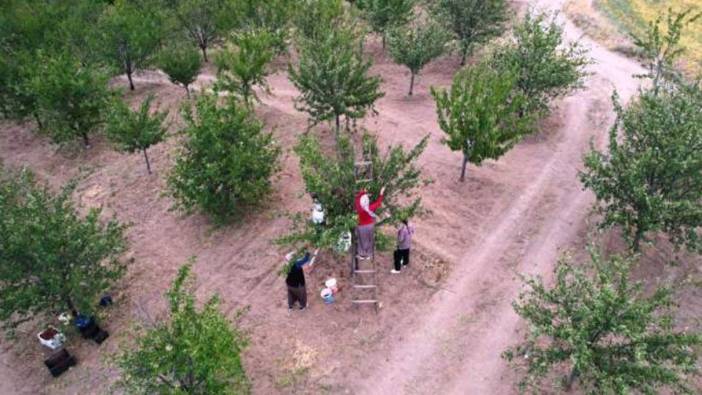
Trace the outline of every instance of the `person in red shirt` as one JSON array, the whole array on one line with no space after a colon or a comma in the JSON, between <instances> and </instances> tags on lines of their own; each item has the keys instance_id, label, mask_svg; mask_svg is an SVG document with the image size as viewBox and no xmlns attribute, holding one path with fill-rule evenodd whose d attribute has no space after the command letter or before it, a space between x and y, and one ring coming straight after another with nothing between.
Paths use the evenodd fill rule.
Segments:
<instances>
[{"instance_id":1,"label":"person in red shirt","mask_svg":"<svg viewBox=\"0 0 702 395\"><path fill-rule=\"evenodd\" d=\"M371 203L368 194L365 190L361 190L356 196L355 201L355 206L358 216L358 225L356 229L356 233L358 244L357 255L363 258L368 258L373 256L374 250L374 227L377 217L375 213L380 207L383 201L385 188L383 187L377 200Z\"/></svg>"}]
</instances>

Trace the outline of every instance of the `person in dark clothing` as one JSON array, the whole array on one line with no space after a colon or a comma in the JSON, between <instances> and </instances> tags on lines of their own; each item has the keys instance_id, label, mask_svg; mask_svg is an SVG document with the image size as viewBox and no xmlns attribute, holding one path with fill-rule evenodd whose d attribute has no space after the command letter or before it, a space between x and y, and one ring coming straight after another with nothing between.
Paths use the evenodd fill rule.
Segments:
<instances>
[{"instance_id":1,"label":"person in dark clothing","mask_svg":"<svg viewBox=\"0 0 702 395\"><path fill-rule=\"evenodd\" d=\"M305 309L307 305L307 296L305 284L305 279L303 266L309 263L309 268L313 265L318 251L315 251L314 256L307 252L300 258L294 260L287 275L286 279L288 302L288 308L292 309L295 303L298 302L301 310ZM294 258L292 252L285 257L289 261Z\"/></svg>"},{"instance_id":2,"label":"person in dark clothing","mask_svg":"<svg viewBox=\"0 0 702 395\"><path fill-rule=\"evenodd\" d=\"M397 247L394 253L394 269L390 272L394 274L400 273L402 267L409 265L410 252L412 236L414 233L414 229L408 222L408 220L402 220L398 227L397 242Z\"/></svg>"}]
</instances>

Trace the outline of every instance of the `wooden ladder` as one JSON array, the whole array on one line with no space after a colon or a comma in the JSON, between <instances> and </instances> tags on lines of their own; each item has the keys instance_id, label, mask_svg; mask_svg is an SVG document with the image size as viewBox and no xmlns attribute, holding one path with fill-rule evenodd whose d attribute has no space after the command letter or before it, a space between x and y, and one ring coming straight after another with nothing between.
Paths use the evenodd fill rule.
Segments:
<instances>
[{"instance_id":1,"label":"wooden ladder","mask_svg":"<svg viewBox=\"0 0 702 395\"><path fill-rule=\"evenodd\" d=\"M355 231L352 238L351 259L352 287L353 287L352 298L353 305L357 307L361 305L373 305L377 314L380 307L380 303L378 297L377 272L376 264L374 255L363 259L357 254L358 244L358 238ZM372 181L373 177L371 161L365 160L354 164L354 174L356 185Z\"/></svg>"},{"instance_id":2,"label":"wooden ladder","mask_svg":"<svg viewBox=\"0 0 702 395\"><path fill-rule=\"evenodd\" d=\"M369 257L366 259L362 259L356 254L357 250L357 237L354 237L354 241L352 249L352 288L353 286L352 301L353 305L357 307L361 305L373 305L377 313L380 307L378 296L377 275L377 271L374 256Z\"/></svg>"}]
</instances>

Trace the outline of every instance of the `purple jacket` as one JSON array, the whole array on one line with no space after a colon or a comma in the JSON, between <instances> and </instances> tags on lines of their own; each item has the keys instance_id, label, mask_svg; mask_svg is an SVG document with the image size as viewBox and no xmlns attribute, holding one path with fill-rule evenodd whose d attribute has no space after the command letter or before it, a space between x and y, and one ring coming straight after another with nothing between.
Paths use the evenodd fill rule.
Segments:
<instances>
[{"instance_id":1,"label":"purple jacket","mask_svg":"<svg viewBox=\"0 0 702 395\"><path fill-rule=\"evenodd\" d=\"M411 247L411 242L412 236L414 232L414 228L410 225L404 225L398 230L397 239L397 248L401 250L410 249Z\"/></svg>"}]
</instances>

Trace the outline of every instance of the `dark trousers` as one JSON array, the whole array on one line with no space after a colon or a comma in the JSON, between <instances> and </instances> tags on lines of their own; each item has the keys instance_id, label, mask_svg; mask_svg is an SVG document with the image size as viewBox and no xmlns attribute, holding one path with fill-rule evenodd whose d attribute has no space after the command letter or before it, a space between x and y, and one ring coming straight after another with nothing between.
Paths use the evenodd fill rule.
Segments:
<instances>
[{"instance_id":1,"label":"dark trousers","mask_svg":"<svg viewBox=\"0 0 702 395\"><path fill-rule=\"evenodd\" d=\"M288 292L288 307L293 309L295 302L299 302L301 308L305 308L307 304L307 296L306 289L304 285L297 287L287 286Z\"/></svg>"},{"instance_id":2,"label":"dark trousers","mask_svg":"<svg viewBox=\"0 0 702 395\"><path fill-rule=\"evenodd\" d=\"M410 249L396 249L394 252L394 267L397 271L401 270L402 266L409 265L410 253Z\"/></svg>"}]
</instances>

